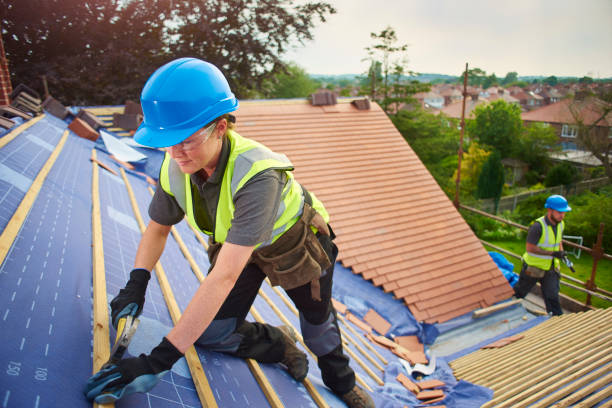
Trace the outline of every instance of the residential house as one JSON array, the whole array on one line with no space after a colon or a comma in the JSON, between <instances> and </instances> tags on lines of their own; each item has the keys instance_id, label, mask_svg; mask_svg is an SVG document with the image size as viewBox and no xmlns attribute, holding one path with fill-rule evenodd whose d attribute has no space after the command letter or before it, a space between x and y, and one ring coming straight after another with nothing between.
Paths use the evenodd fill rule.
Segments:
<instances>
[{"instance_id":1,"label":"residential house","mask_svg":"<svg viewBox=\"0 0 612 408\"><path fill-rule=\"evenodd\" d=\"M440 109L444 106L445 102L445 98L436 92L431 91L429 92L423 92L415 94L414 96L419 102L422 107L426 109L430 109L431 108L436 109Z\"/></svg>"},{"instance_id":2,"label":"residential house","mask_svg":"<svg viewBox=\"0 0 612 408\"><path fill-rule=\"evenodd\" d=\"M474 93L469 96L466 100L465 107L465 118L474 118L473 110L478 106L489 103L489 101L483 98L479 98L479 93ZM463 101L462 100L451 103L440 110L440 112L448 116L459 120L462 116L463 105Z\"/></svg>"},{"instance_id":3,"label":"residential house","mask_svg":"<svg viewBox=\"0 0 612 408\"><path fill-rule=\"evenodd\" d=\"M550 124L555 129L564 150L574 150L578 149L577 140L580 130L580 125L593 126L594 137L601 138L612 138L611 128L612 124L612 112L602 118L602 106L604 102L597 98L579 92L575 98L567 98L542 108L523 113L521 116L524 122L541 122Z\"/></svg>"}]
</instances>

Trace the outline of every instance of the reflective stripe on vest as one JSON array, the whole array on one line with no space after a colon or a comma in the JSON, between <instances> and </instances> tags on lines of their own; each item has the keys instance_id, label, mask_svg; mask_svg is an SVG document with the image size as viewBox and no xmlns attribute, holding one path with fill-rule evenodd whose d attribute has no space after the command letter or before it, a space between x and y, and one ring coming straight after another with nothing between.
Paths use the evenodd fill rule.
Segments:
<instances>
[{"instance_id":1,"label":"reflective stripe on vest","mask_svg":"<svg viewBox=\"0 0 612 408\"><path fill-rule=\"evenodd\" d=\"M227 134L230 144L230 152L221 185L214 227L214 231L205 231L200 229L196 222L194 213L190 179L189 175L181 172L179 166L167 153L160 171L160 184L164 191L173 196L186 215L189 223L206 234L213 235L215 242L224 243L227 236L234 214L235 209L233 200L236 194L250 179L265 170L276 169L285 171L286 179L270 239L257 245L257 247L269 245L277 239L297 221L301 215L304 201L302 188L294 179L292 173L293 167L286 155L275 153L260 143L241 137L238 133L228 130ZM327 223L330 217L320 201L311 193L313 201L313 206L324 218Z\"/></svg>"},{"instance_id":2,"label":"reflective stripe on vest","mask_svg":"<svg viewBox=\"0 0 612 408\"><path fill-rule=\"evenodd\" d=\"M537 244L538 247L548 251L558 251L560 248L560 244L562 240L564 226L564 222L559 223L557 227L557 232L556 237L552 227L545 222L545 216L537 218L536 222L539 222L542 227L542 233ZM525 252L522 259L530 266L533 266L545 270L549 270L554 259L556 269L560 268L560 260L549 255L544 255Z\"/></svg>"}]
</instances>

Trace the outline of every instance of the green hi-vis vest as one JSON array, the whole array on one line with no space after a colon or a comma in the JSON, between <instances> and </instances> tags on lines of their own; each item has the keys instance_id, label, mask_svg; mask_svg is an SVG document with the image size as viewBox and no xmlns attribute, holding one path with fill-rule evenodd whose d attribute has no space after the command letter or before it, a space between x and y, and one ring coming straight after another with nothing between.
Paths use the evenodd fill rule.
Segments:
<instances>
[{"instance_id":1,"label":"green hi-vis vest","mask_svg":"<svg viewBox=\"0 0 612 408\"><path fill-rule=\"evenodd\" d=\"M559 223L557 227L557 232L556 237L552 227L546 223L543 216L535 221L540 223L542 227L542 233L536 246L548 251L559 251L562 239L564 226L564 222ZM533 266L546 271L550 269L553 259L555 263L555 269L560 269L560 260L548 255L532 254L534 253L524 252L523 259L529 266Z\"/></svg>"},{"instance_id":2,"label":"green hi-vis vest","mask_svg":"<svg viewBox=\"0 0 612 408\"><path fill-rule=\"evenodd\" d=\"M197 229L208 235L212 235L215 242L221 243L225 242L228 232L231 227L235 209L234 200L235 195L250 179L263 171L271 169L284 170L287 176L287 180L281 195L281 199L270 240L258 243L257 247L269 245L278 239L281 235L295 224L302 213L304 199L302 187L294 179L292 173L293 165L285 155L276 153L259 143L241 136L236 132L228 130L227 134L230 144L230 153L222 180L213 231L202 230L196 223L193 206L192 192L189 174L182 173L178 165L167 153L160 169L160 184L164 191L173 196L186 215L188 222ZM311 193L314 209L323 216L325 222L329 222L329 215L319 200Z\"/></svg>"}]
</instances>

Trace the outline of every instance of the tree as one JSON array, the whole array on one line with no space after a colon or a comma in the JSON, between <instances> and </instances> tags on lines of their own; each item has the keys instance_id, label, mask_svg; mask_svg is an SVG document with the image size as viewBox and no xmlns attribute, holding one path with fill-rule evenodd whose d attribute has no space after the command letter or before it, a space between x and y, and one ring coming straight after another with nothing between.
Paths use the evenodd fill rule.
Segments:
<instances>
[{"instance_id":1,"label":"tree","mask_svg":"<svg viewBox=\"0 0 612 408\"><path fill-rule=\"evenodd\" d=\"M466 128L470 136L475 138L481 143L489 146L499 151L503 158L510 157L513 153L516 140L520 137L522 130L521 112L520 107L514 104L510 104L502 100L497 100L490 104L482 105L475 108L474 112L475 118L467 121Z\"/></svg>"},{"instance_id":2,"label":"tree","mask_svg":"<svg viewBox=\"0 0 612 408\"><path fill-rule=\"evenodd\" d=\"M68 104L100 103L122 103L128 98L137 98L146 79L163 60L165 28L164 21L170 14L170 1L144 1L128 0L120 2L99 0L85 2L50 0L41 2L33 0L0 0L2 33L13 84L24 83L43 94L41 76L46 74L51 94Z\"/></svg>"},{"instance_id":3,"label":"tree","mask_svg":"<svg viewBox=\"0 0 612 408\"><path fill-rule=\"evenodd\" d=\"M454 191L454 183L449 182L451 177L457 166L457 153L459 146L459 130L451 123L450 119L441 114L436 115L419 108L412 110L401 110L395 115L391 115L391 120L408 143L442 188L450 194Z\"/></svg>"},{"instance_id":4,"label":"tree","mask_svg":"<svg viewBox=\"0 0 612 408\"><path fill-rule=\"evenodd\" d=\"M295 64L291 63L286 68L284 72L277 73L274 77L270 79L265 87L270 89L265 94L266 97L271 98L291 98L306 97L316 91L320 84L309 76L306 71Z\"/></svg>"},{"instance_id":5,"label":"tree","mask_svg":"<svg viewBox=\"0 0 612 408\"><path fill-rule=\"evenodd\" d=\"M407 59L405 54L408 44L397 44L398 40L395 30L391 27L387 27L378 34L372 32L370 35L373 40L378 41L374 45L365 48L368 53L368 58L371 62L368 75L371 79L371 91L372 99L376 100L387 114L393 113L397 113L399 107L403 103L409 103L414 101L409 95L416 93L417 84L406 84L402 83L402 78L404 74L409 73L406 71ZM378 63L380 66L382 78L382 84L376 84Z\"/></svg>"},{"instance_id":6,"label":"tree","mask_svg":"<svg viewBox=\"0 0 612 408\"><path fill-rule=\"evenodd\" d=\"M475 86L482 86L485 81L486 81L487 77L485 71L479 68L475 67L476 68L468 69L468 84ZM465 71L464 70L458 78L458 82L463 83L463 80Z\"/></svg>"},{"instance_id":7,"label":"tree","mask_svg":"<svg viewBox=\"0 0 612 408\"><path fill-rule=\"evenodd\" d=\"M509 85L513 83L518 81L518 76L517 72L508 72L502 82L503 85Z\"/></svg>"},{"instance_id":8,"label":"tree","mask_svg":"<svg viewBox=\"0 0 612 408\"><path fill-rule=\"evenodd\" d=\"M460 189L463 196L473 196L477 188L478 178L481 172L483 164L491 153L481 147L476 142L472 142L467 151L463 153L461 164L461 185ZM452 177L452 181L456 180L457 174L456 169Z\"/></svg>"},{"instance_id":9,"label":"tree","mask_svg":"<svg viewBox=\"0 0 612 408\"><path fill-rule=\"evenodd\" d=\"M578 178L578 172L576 168L572 165L566 162L563 162L553 166L547 174L544 182L545 186L550 187L556 186L563 185L567 187L574 183Z\"/></svg>"},{"instance_id":10,"label":"tree","mask_svg":"<svg viewBox=\"0 0 612 408\"><path fill-rule=\"evenodd\" d=\"M172 38L168 45L175 56L195 56L207 60L221 69L225 73L231 88L240 98L249 97L253 89L260 89L265 80L280 72L285 65L281 58L290 44L312 40L312 31L316 19L325 23L327 15L335 13L335 9L326 2L297 2L293 0L266 1L262 0L234 0L230 2L223 0L173 0L172 22L177 27L170 31Z\"/></svg>"},{"instance_id":11,"label":"tree","mask_svg":"<svg viewBox=\"0 0 612 408\"><path fill-rule=\"evenodd\" d=\"M601 162L607 177L612 181L612 138L610 137L612 118L612 91L608 90L599 95L599 98L592 95L583 98L575 99L569 104L569 109L578 128L577 135L577 142L580 147L590 152Z\"/></svg>"},{"instance_id":12,"label":"tree","mask_svg":"<svg viewBox=\"0 0 612 408\"><path fill-rule=\"evenodd\" d=\"M529 166L530 170L540 174L545 174L546 170L550 164L549 152L552 150L558 150L559 148L557 144L558 138L554 130L549 124L536 122L523 126L522 133L516 142L513 157L525 162Z\"/></svg>"},{"instance_id":13,"label":"tree","mask_svg":"<svg viewBox=\"0 0 612 408\"><path fill-rule=\"evenodd\" d=\"M478 198L493 198L495 203L494 213L497 213L498 204L501 196L504 183L504 168L502 164L499 152L494 150L488 157L482 167L478 180L477 189L476 194Z\"/></svg>"},{"instance_id":14,"label":"tree","mask_svg":"<svg viewBox=\"0 0 612 408\"><path fill-rule=\"evenodd\" d=\"M155 69L168 60L184 56L199 57L216 65L224 72L234 92L240 97L246 97L254 89L261 89L264 80L281 71L285 65L280 59L288 44L312 39L312 30L317 19L321 21L336 10L325 2L305 2L295 5L293 0L282 0L274 2L251 0L235 0L230 3L222 0L92 0L84 2L55 0L0 0L2 33L14 84L24 83L42 93L41 75L47 76L51 93L66 104L111 104L124 103L125 99L137 99L146 80Z\"/></svg>"},{"instance_id":15,"label":"tree","mask_svg":"<svg viewBox=\"0 0 612 408\"><path fill-rule=\"evenodd\" d=\"M552 75L544 79L543 82L548 85L553 86L557 85L558 83L558 79L556 76Z\"/></svg>"},{"instance_id":16,"label":"tree","mask_svg":"<svg viewBox=\"0 0 612 408\"><path fill-rule=\"evenodd\" d=\"M499 82L495 74L493 73L485 78L483 81L482 86L485 90L486 89L499 84Z\"/></svg>"}]
</instances>

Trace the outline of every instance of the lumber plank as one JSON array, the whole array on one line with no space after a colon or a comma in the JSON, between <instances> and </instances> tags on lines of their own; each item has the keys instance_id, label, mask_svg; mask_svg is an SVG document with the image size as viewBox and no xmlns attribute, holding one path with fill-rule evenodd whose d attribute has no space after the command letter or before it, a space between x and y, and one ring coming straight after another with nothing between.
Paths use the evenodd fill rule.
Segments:
<instances>
[{"instance_id":1,"label":"lumber plank","mask_svg":"<svg viewBox=\"0 0 612 408\"><path fill-rule=\"evenodd\" d=\"M63 148L70 131L66 130L45 164L43 166L31 185L18 207L0 236L0 264L3 263L21 228L34 202L40 191L45 180Z\"/></svg>"},{"instance_id":2,"label":"lumber plank","mask_svg":"<svg viewBox=\"0 0 612 408\"><path fill-rule=\"evenodd\" d=\"M110 357L109 329L109 317L108 313L103 244L101 221L99 193L99 165L96 159L96 151L92 148L92 243L92 256L93 308L93 367L92 374L98 372L102 366ZM93 403L94 407L107 408L114 407L114 404L101 404Z\"/></svg>"},{"instance_id":3,"label":"lumber plank","mask_svg":"<svg viewBox=\"0 0 612 408\"><path fill-rule=\"evenodd\" d=\"M36 117L25 122L9 132L0 139L0 149L16 138L18 135L45 117L45 113Z\"/></svg>"}]
</instances>

